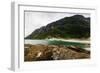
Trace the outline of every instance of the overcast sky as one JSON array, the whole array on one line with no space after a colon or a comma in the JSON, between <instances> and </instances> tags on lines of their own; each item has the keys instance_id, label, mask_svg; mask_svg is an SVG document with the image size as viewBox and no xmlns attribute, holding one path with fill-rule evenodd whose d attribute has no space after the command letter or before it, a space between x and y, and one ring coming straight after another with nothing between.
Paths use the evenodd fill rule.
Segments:
<instances>
[{"instance_id":1,"label":"overcast sky","mask_svg":"<svg viewBox=\"0 0 100 73\"><path fill-rule=\"evenodd\" d=\"M32 33L35 29L40 28L42 26L48 25L47 24L60 19L62 18L72 16L77 14L73 13L60 13L46 12L34 12L30 11L32 12L28 11L25 11L25 37ZM77 13L80 15L82 15L86 17L90 17L90 15L88 14L81 14Z\"/></svg>"}]
</instances>

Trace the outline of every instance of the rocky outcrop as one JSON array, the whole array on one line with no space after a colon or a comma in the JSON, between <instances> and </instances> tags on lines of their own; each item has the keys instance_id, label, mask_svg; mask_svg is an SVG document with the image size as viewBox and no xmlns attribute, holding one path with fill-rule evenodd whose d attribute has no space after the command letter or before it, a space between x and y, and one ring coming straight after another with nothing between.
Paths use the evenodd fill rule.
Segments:
<instances>
[{"instance_id":1,"label":"rocky outcrop","mask_svg":"<svg viewBox=\"0 0 100 73\"><path fill-rule=\"evenodd\" d=\"M40 45L42 44L35 45L25 44L25 46L24 50L25 48L24 53L24 60L27 61L39 61L44 60L42 61L47 60L61 60L76 59L83 59L90 58L90 52L86 50L73 46L68 47L64 46L50 45Z\"/></svg>"}]
</instances>

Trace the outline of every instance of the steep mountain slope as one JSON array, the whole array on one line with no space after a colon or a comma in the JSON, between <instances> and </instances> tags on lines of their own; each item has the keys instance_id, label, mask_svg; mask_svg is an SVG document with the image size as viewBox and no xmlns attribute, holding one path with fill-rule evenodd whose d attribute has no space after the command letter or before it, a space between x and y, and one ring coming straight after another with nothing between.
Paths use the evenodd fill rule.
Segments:
<instances>
[{"instance_id":1,"label":"steep mountain slope","mask_svg":"<svg viewBox=\"0 0 100 73\"><path fill-rule=\"evenodd\" d=\"M37 29L30 34L30 35L25 38L26 39L38 39L53 38L62 38L66 39L71 38L89 38L90 36L90 18L85 18L84 16L80 15L73 15L75 16L67 17L63 18L54 22L50 23L45 26L41 26L43 27Z\"/></svg>"}]
</instances>

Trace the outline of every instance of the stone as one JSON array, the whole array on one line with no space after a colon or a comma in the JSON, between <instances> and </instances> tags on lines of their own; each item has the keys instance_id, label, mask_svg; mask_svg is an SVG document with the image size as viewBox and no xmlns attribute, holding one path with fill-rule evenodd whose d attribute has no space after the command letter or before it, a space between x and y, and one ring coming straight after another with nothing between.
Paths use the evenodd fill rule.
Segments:
<instances>
[{"instance_id":1,"label":"stone","mask_svg":"<svg viewBox=\"0 0 100 73\"><path fill-rule=\"evenodd\" d=\"M73 46L67 47L63 46L51 45L43 45L39 44L35 45L25 44L24 59L24 61L37 61L52 60L61 60L76 59L89 59L90 57L90 53L88 53L89 51L81 49L77 47Z\"/></svg>"}]
</instances>

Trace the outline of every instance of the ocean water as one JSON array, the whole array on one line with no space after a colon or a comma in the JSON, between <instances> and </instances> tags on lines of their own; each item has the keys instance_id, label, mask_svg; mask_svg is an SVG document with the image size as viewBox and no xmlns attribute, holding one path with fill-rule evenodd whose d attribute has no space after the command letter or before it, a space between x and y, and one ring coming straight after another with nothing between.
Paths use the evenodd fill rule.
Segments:
<instances>
[{"instance_id":1,"label":"ocean water","mask_svg":"<svg viewBox=\"0 0 100 73\"><path fill-rule=\"evenodd\" d=\"M25 43L24 41L25 44L30 44L34 45L38 44L47 45L58 45L71 46L76 46L82 48L90 48L88 47L91 46L86 43L75 42L69 41L71 42L67 41L55 40L45 40L47 39L43 40L37 40L25 39Z\"/></svg>"},{"instance_id":2,"label":"ocean water","mask_svg":"<svg viewBox=\"0 0 100 73\"><path fill-rule=\"evenodd\" d=\"M24 43L27 44L32 44L33 45L38 44L42 44L47 45L49 43L48 40L37 40L25 39Z\"/></svg>"}]
</instances>

